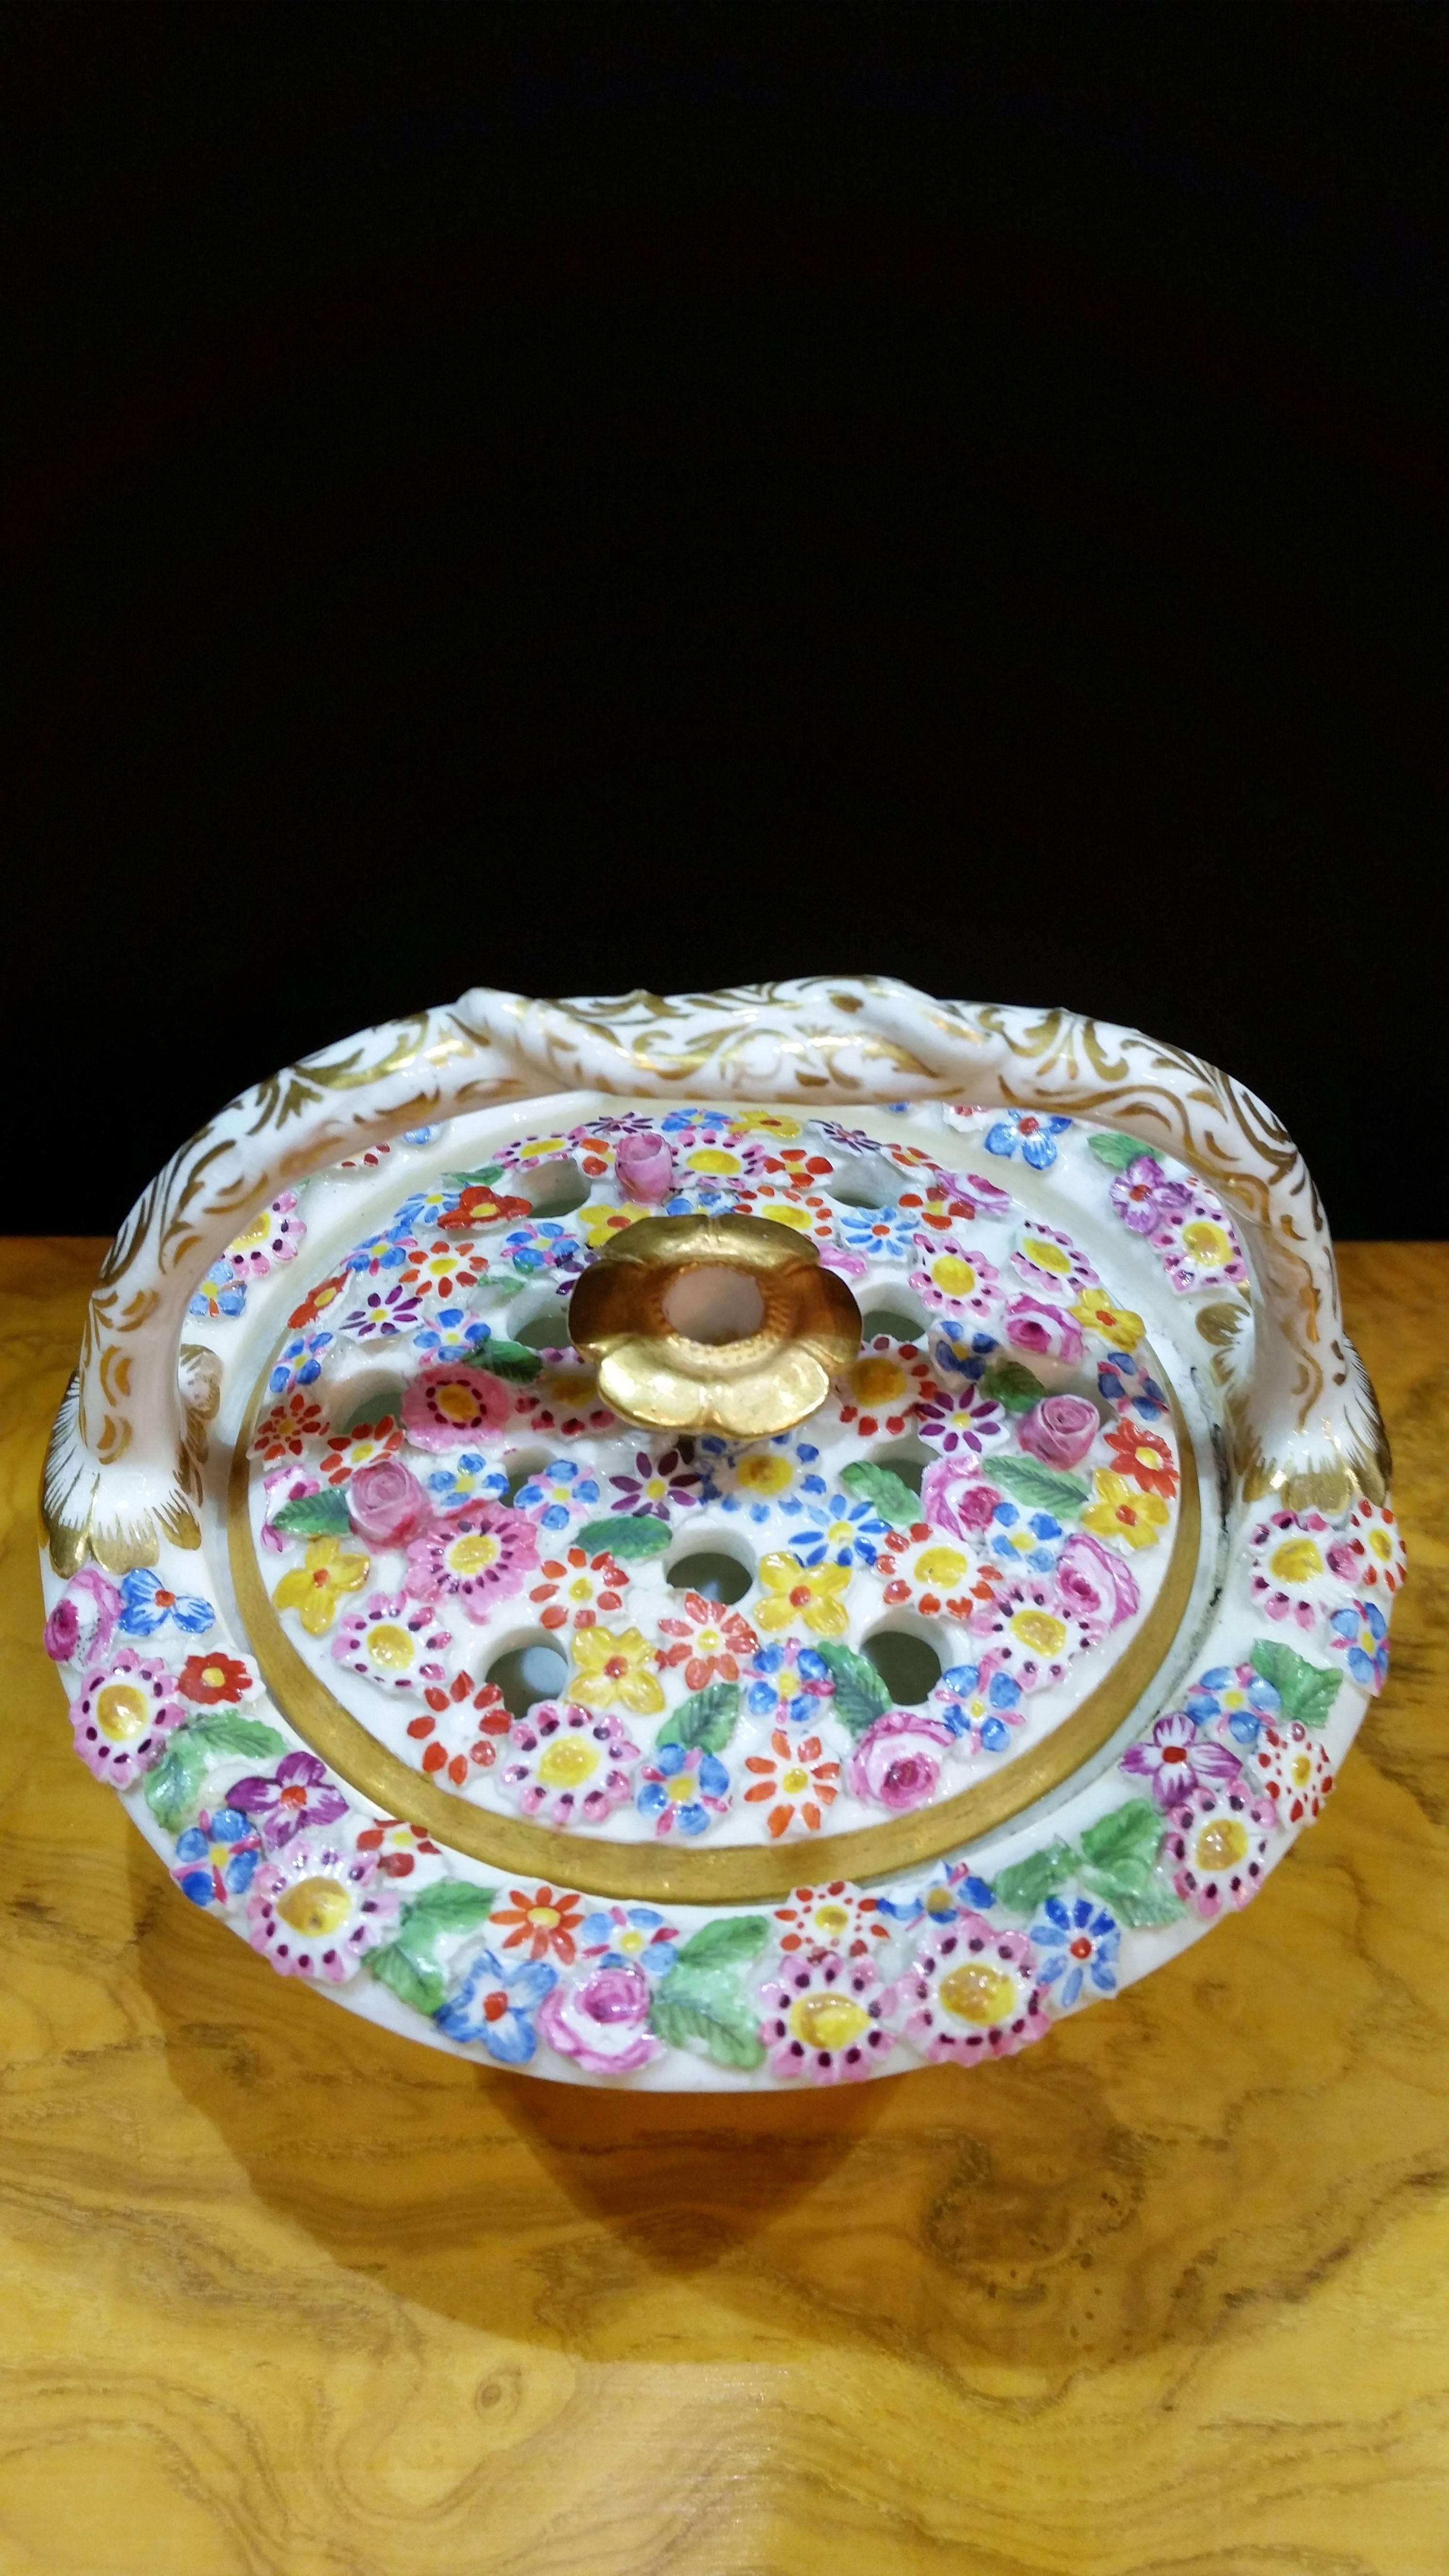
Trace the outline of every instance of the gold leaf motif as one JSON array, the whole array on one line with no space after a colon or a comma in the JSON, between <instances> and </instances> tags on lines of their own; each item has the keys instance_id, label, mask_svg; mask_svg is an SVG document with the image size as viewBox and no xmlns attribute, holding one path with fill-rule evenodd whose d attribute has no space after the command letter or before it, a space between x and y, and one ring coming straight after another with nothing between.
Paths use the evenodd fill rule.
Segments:
<instances>
[{"instance_id":1,"label":"gold leaf motif","mask_svg":"<svg viewBox=\"0 0 1449 2576\"><path fill-rule=\"evenodd\" d=\"M1236 1340L1247 1317L1247 1310L1235 1302L1221 1301L1199 1308L1195 1320L1196 1330L1203 1339L1219 1349L1227 1348Z\"/></svg>"},{"instance_id":2,"label":"gold leaf motif","mask_svg":"<svg viewBox=\"0 0 1449 2576\"><path fill-rule=\"evenodd\" d=\"M726 1097L870 1100L882 1095L954 1096L1091 1117L1162 1143L1203 1174L1246 1220L1264 1306L1260 1394L1243 1396L1237 1455L1269 1385L1291 1388L1291 1409L1275 1394L1269 1439L1285 1458L1261 1469L1276 1492L1293 1476L1351 1477L1370 1496L1384 1491L1388 1453L1376 1406L1341 1330L1336 1280L1317 1192L1285 1128L1254 1094L1186 1051L1055 1008L1038 1014L929 998L890 978L792 980L668 998L646 992L541 1003L477 987L444 1012L417 1012L273 1075L224 1109L181 1149L133 1207L105 1259L83 1333L80 1376L57 1461L60 1485L46 1521L63 1551L96 1511L102 1469L131 1448L128 1477L173 1478L161 1508L183 1522L197 1461L167 1377L193 1277L277 1187L366 1142L383 1140L432 1116L559 1089L666 1092L707 1080ZM154 1516L130 1517L106 1539L112 1549L154 1549ZM126 1375L105 1352L126 1335L140 1364ZM1268 1375L1268 1335L1287 1342L1290 1366ZM1232 1342L1214 1345L1214 1375L1230 1371ZM419 1080L404 1104L395 1086L415 1066ZM89 1438L94 1421L103 1421L104 1454Z\"/></svg>"}]
</instances>

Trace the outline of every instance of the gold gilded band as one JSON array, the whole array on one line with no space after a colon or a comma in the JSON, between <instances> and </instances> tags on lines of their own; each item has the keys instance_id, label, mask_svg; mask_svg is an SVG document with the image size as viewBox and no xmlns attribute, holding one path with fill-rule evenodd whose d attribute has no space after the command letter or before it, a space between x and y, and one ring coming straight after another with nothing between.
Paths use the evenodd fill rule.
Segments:
<instances>
[{"instance_id":1,"label":"gold gilded band","mask_svg":"<svg viewBox=\"0 0 1449 2576\"><path fill-rule=\"evenodd\" d=\"M267 1384L270 1361L254 1390L232 1459L226 1517L230 1566L243 1629L267 1687L299 1735L351 1786L391 1818L408 1821L436 1841L508 1877L546 1882L601 1896L703 1906L768 1904L790 1893L803 1879L847 1875L857 1882L892 1877L992 1831L1059 1786L1105 1745L1145 1690L1171 1647L1191 1595L1199 1555L1202 1510L1191 1436L1173 1397L1182 1473L1177 1527L1165 1579L1141 1629L1095 1691L1052 1734L997 1773L946 1800L890 1821L782 1848L716 1847L678 1853L656 1844L595 1841L483 1810L425 1777L375 1740L307 1665L282 1627L263 1582L251 1528L248 1473L251 1433Z\"/></svg>"}]
</instances>

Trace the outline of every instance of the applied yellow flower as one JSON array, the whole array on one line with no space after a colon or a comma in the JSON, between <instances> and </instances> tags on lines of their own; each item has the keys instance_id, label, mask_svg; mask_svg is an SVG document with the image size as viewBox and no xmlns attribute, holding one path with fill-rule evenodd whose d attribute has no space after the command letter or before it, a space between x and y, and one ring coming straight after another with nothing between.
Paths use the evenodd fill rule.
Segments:
<instances>
[{"instance_id":1,"label":"applied yellow flower","mask_svg":"<svg viewBox=\"0 0 1449 2576\"><path fill-rule=\"evenodd\" d=\"M569 1696L587 1707L604 1708L618 1703L637 1715L658 1714L665 1706L665 1696L653 1669L654 1647L638 1629L615 1633L598 1625L575 1630L572 1641L575 1675L569 1686Z\"/></svg>"},{"instance_id":2,"label":"applied yellow flower","mask_svg":"<svg viewBox=\"0 0 1449 2576\"><path fill-rule=\"evenodd\" d=\"M1211 1219L1196 1219L1182 1229L1182 1247L1189 1261L1197 1268L1204 1269L1221 1267L1231 1260L1235 1249L1233 1241L1226 1228Z\"/></svg>"},{"instance_id":3,"label":"applied yellow flower","mask_svg":"<svg viewBox=\"0 0 1449 2576\"><path fill-rule=\"evenodd\" d=\"M944 1590L960 1586L969 1571L970 1559L965 1553L948 1546L928 1546L915 1559L914 1571L917 1581Z\"/></svg>"},{"instance_id":4,"label":"applied yellow flower","mask_svg":"<svg viewBox=\"0 0 1449 2576\"><path fill-rule=\"evenodd\" d=\"M972 1263L959 1253L943 1252L930 1257L928 1265L929 1277L936 1288L951 1299L963 1299L972 1295L978 1287L978 1274Z\"/></svg>"},{"instance_id":5,"label":"applied yellow flower","mask_svg":"<svg viewBox=\"0 0 1449 2576\"><path fill-rule=\"evenodd\" d=\"M1156 1545L1170 1520L1169 1504L1159 1495L1141 1491L1116 1472L1098 1470L1094 1477L1096 1499L1080 1514L1082 1524L1098 1536L1125 1544L1133 1550Z\"/></svg>"},{"instance_id":6,"label":"applied yellow flower","mask_svg":"<svg viewBox=\"0 0 1449 2576\"><path fill-rule=\"evenodd\" d=\"M755 1608L756 1623L766 1631L786 1629L799 1620L813 1634L834 1637L846 1633L849 1618L842 1598L850 1582L851 1568L830 1563L807 1571L790 1552L774 1552L759 1560L758 1576L766 1596Z\"/></svg>"},{"instance_id":7,"label":"applied yellow flower","mask_svg":"<svg viewBox=\"0 0 1449 2576\"><path fill-rule=\"evenodd\" d=\"M338 1535L317 1537L308 1545L303 1564L284 1575L272 1596L278 1609L295 1609L306 1632L319 1636L330 1629L343 1596L361 1588L370 1573L370 1558L353 1551L344 1551Z\"/></svg>"},{"instance_id":8,"label":"applied yellow flower","mask_svg":"<svg viewBox=\"0 0 1449 2576\"><path fill-rule=\"evenodd\" d=\"M1084 1330L1105 1338L1111 1347L1129 1353L1135 1349L1145 1330L1143 1319L1133 1311L1116 1308L1101 1289L1087 1289L1068 1310Z\"/></svg>"},{"instance_id":9,"label":"applied yellow flower","mask_svg":"<svg viewBox=\"0 0 1449 2576\"><path fill-rule=\"evenodd\" d=\"M803 1420L827 1399L832 1379L854 1359L860 1344L860 1311L843 1280L822 1267L814 1242L764 1217L730 1215L644 1218L608 1242L580 1278L569 1304L569 1329L576 1349L598 1363L600 1395L623 1419L653 1428L725 1435L744 1440L769 1437Z\"/></svg>"},{"instance_id":10,"label":"applied yellow flower","mask_svg":"<svg viewBox=\"0 0 1449 2576\"><path fill-rule=\"evenodd\" d=\"M797 1462L793 1455L770 1448L737 1456L734 1468L734 1481L738 1488L758 1498L772 1500L788 1490L797 1472Z\"/></svg>"},{"instance_id":11,"label":"applied yellow flower","mask_svg":"<svg viewBox=\"0 0 1449 2576\"><path fill-rule=\"evenodd\" d=\"M753 1214L771 1222L784 1225L804 1234L812 1233L816 1216L810 1207L784 1195L761 1189L755 1193Z\"/></svg>"},{"instance_id":12,"label":"applied yellow flower","mask_svg":"<svg viewBox=\"0 0 1449 2576\"><path fill-rule=\"evenodd\" d=\"M645 1216L646 1211L641 1207L606 1204L585 1204L576 1211L576 1218L590 1248L596 1251L603 1249L614 1237Z\"/></svg>"},{"instance_id":13,"label":"applied yellow flower","mask_svg":"<svg viewBox=\"0 0 1449 2576\"><path fill-rule=\"evenodd\" d=\"M901 1363L892 1356L871 1351L859 1358L845 1373L843 1382L849 1396L857 1405L882 1410L913 1392L913 1381Z\"/></svg>"},{"instance_id":14,"label":"applied yellow flower","mask_svg":"<svg viewBox=\"0 0 1449 2576\"><path fill-rule=\"evenodd\" d=\"M765 1135L779 1141L797 1140L803 1131L800 1122L787 1114L764 1109L745 1109L732 1112L737 1124L749 1131Z\"/></svg>"}]
</instances>

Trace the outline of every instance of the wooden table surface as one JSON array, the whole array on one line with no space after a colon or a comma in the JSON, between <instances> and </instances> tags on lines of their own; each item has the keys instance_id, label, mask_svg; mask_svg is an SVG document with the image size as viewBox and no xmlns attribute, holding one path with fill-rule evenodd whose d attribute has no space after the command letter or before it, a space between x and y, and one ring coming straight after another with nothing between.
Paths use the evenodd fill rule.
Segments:
<instances>
[{"instance_id":1,"label":"wooden table surface","mask_svg":"<svg viewBox=\"0 0 1449 2576\"><path fill-rule=\"evenodd\" d=\"M1251 1909L1121 2000L1077 2017L1024 2057L967 2073L949 2066L837 2095L711 2101L608 2097L477 2070L380 2033L292 1985L178 1898L151 1852L71 1754L59 1686L40 1649L33 1501L44 1435L76 1347L96 1244L0 1243L0 1613L4 1634L0 1857L0 2576L784 2576L845 2565L867 2576L1442 2576L1449 2563L1449 1748L1446 1653L1449 1246L1348 1247L1347 1308L1394 1433L1412 1574L1394 1632L1395 1671L1325 1816Z\"/></svg>"}]
</instances>

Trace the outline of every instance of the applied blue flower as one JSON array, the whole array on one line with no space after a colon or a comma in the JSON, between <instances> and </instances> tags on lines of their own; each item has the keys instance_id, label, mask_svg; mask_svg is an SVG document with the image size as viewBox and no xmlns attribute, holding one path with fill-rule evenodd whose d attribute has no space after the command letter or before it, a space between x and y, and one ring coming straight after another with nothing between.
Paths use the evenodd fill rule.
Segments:
<instances>
[{"instance_id":1,"label":"applied blue flower","mask_svg":"<svg viewBox=\"0 0 1449 2576\"><path fill-rule=\"evenodd\" d=\"M873 1566L890 1532L872 1501L838 1492L808 1504L804 1524L795 1526L790 1537L790 1549L804 1567L811 1569L827 1561L843 1566Z\"/></svg>"},{"instance_id":2,"label":"applied blue flower","mask_svg":"<svg viewBox=\"0 0 1449 2576\"><path fill-rule=\"evenodd\" d=\"M664 1834L676 1828L691 1836L705 1832L714 1814L724 1813L729 1803L730 1782L727 1767L714 1753L676 1743L658 1745L636 1796L637 1811L654 1821L656 1833Z\"/></svg>"},{"instance_id":3,"label":"applied blue flower","mask_svg":"<svg viewBox=\"0 0 1449 2576\"><path fill-rule=\"evenodd\" d=\"M498 2062L511 2065L528 2063L538 2045L533 2018L539 2004L558 1982L557 1970L545 1961L505 1961L486 1947L474 1960L457 1993L434 2014L435 2023L448 2037L463 2043L480 2042Z\"/></svg>"},{"instance_id":4,"label":"applied blue flower","mask_svg":"<svg viewBox=\"0 0 1449 2576\"><path fill-rule=\"evenodd\" d=\"M616 1904L585 1916L578 1933L582 1953L605 1967L640 1966L651 1976L663 1976L674 1963L679 1936L679 1928L650 1906Z\"/></svg>"},{"instance_id":5,"label":"applied blue flower","mask_svg":"<svg viewBox=\"0 0 1449 2576\"><path fill-rule=\"evenodd\" d=\"M223 1254L211 1267L189 1301L188 1310L193 1316L210 1320L222 1317L233 1319L241 1315L245 1306L247 1290L246 1282L235 1275L228 1257Z\"/></svg>"},{"instance_id":6,"label":"applied blue flower","mask_svg":"<svg viewBox=\"0 0 1449 2576\"><path fill-rule=\"evenodd\" d=\"M1038 1512L1025 1516L1015 1504L1003 1499L993 1513L991 1546L993 1554L1012 1565L1026 1565L1036 1572L1047 1573L1053 1570L1061 1553L1066 1534L1061 1523L1048 1513Z\"/></svg>"},{"instance_id":7,"label":"applied blue flower","mask_svg":"<svg viewBox=\"0 0 1449 2576\"><path fill-rule=\"evenodd\" d=\"M123 1607L118 1626L128 1636L151 1636L171 1623L187 1634L200 1634L214 1625L214 1607L201 1597L175 1593L165 1586L153 1568L139 1568L126 1573L121 1580Z\"/></svg>"},{"instance_id":8,"label":"applied blue flower","mask_svg":"<svg viewBox=\"0 0 1449 2576\"><path fill-rule=\"evenodd\" d=\"M1371 1602L1362 1601L1354 1606L1346 1606L1335 1613L1330 1621L1333 1649L1344 1654L1351 1679L1373 1694L1382 1690L1388 1675L1387 1623L1382 1612Z\"/></svg>"},{"instance_id":9,"label":"applied blue flower","mask_svg":"<svg viewBox=\"0 0 1449 2576\"><path fill-rule=\"evenodd\" d=\"M1073 1121L1062 1115L1044 1116L1038 1113L1015 1109L1006 1111L987 1133L984 1140L986 1150L994 1155L1010 1158L1020 1151L1023 1161L1034 1169L1044 1170L1057 1160L1056 1137L1070 1128Z\"/></svg>"},{"instance_id":10,"label":"applied blue flower","mask_svg":"<svg viewBox=\"0 0 1449 2576\"><path fill-rule=\"evenodd\" d=\"M1144 1421L1153 1421L1167 1412L1167 1398L1160 1384L1127 1353L1113 1351L1098 1366L1099 1391L1106 1400L1119 1406L1126 1404Z\"/></svg>"},{"instance_id":11,"label":"applied blue flower","mask_svg":"<svg viewBox=\"0 0 1449 2576\"><path fill-rule=\"evenodd\" d=\"M229 1895L245 1895L262 1855L261 1837L249 1817L234 1808L224 1808L213 1814L201 1813L196 1824L183 1830L175 1844L176 1864L171 1871L183 1893L198 1906L225 1902Z\"/></svg>"},{"instance_id":12,"label":"applied blue flower","mask_svg":"<svg viewBox=\"0 0 1449 2576\"><path fill-rule=\"evenodd\" d=\"M1060 1985L1056 2000L1062 2010L1077 2004L1087 1980L1104 1995L1117 1990L1116 1963L1121 1933L1111 1913L1086 1896L1068 1900L1052 1894L1043 1901L1043 1920L1032 1926L1030 1936L1040 1950L1039 1977L1044 1986Z\"/></svg>"},{"instance_id":13,"label":"applied blue flower","mask_svg":"<svg viewBox=\"0 0 1449 2576\"><path fill-rule=\"evenodd\" d=\"M413 1334L413 1347L430 1362L446 1359L466 1358L476 1353L491 1337L491 1327L485 1320L471 1315L461 1307L453 1306L436 1310L430 1323Z\"/></svg>"},{"instance_id":14,"label":"applied blue flower","mask_svg":"<svg viewBox=\"0 0 1449 2576\"><path fill-rule=\"evenodd\" d=\"M943 1672L931 1695L931 1707L958 1737L971 1734L975 1748L991 1754L1003 1752L1011 1742L1011 1726L1021 1722L1017 1715L1022 1695L1021 1686L1008 1671L993 1671L983 1683L980 1663L952 1666Z\"/></svg>"},{"instance_id":15,"label":"applied blue flower","mask_svg":"<svg viewBox=\"0 0 1449 2576\"><path fill-rule=\"evenodd\" d=\"M1000 1348L993 1334L979 1329L969 1329L956 1319L940 1319L933 1324L929 1345L930 1358L939 1375L962 1377L973 1383L979 1382L991 1358Z\"/></svg>"},{"instance_id":16,"label":"applied blue flower","mask_svg":"<svg viewBox=\"0 0 1449 2576\"><path fill-rule=\"evenodd\" d=\"M322 1331L312 1334L297 1334L289 1337L282 1347L268 1379L269 1390L276 1395L284 1395L296 1388L314 1383L321 1375L324 1354L335 1338L331 1332Z\"/></svg>"},{"instance_id":17,"label":"applied blue flower","mask_svg":"<svg viewBox=\"0 0 1449 2576\"><path fill-rule=\"evenodd\" d=\"M1236 1742L1250 1749L1256 1744L1262 1724L1277 1717L1282 1706L1278 1690L1248 1663L1233 1667L1214 1667L1189 1686L1184 1696L1183 1709L1200 1731L1212 1727L1221 1735L1223 1721Z\"/></svg>"}]
</instances>

